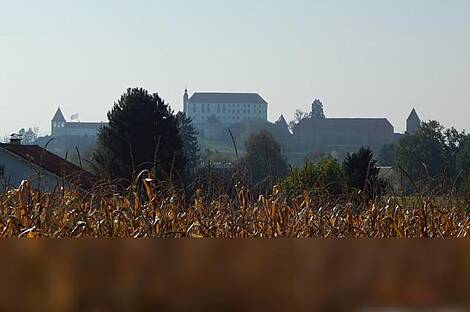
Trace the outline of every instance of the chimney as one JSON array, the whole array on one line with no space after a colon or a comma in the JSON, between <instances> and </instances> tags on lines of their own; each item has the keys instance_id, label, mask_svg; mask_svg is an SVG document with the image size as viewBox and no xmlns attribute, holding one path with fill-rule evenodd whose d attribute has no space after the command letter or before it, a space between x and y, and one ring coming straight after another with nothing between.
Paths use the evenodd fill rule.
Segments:
<instances>
[{"instance_id":1,"label":"chimney","mask_svg":"<svg viewBox=\"0 0 470 312\"><path fill-rule=\"evenodd\" d=\"M21 135L14 133L12 135L11 133L10 140L9 139L10 143L10 144L17 145L21 145L22 137Z\"/></svg>"}]
</instances>

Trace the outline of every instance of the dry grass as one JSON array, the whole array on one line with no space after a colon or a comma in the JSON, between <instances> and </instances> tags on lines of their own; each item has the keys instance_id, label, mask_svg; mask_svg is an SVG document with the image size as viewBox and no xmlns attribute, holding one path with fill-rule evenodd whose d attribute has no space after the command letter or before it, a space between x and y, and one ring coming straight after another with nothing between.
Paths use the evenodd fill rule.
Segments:
<instances>
[{"instance_id":1,"label":"dry grass","mask_svg":"<svg viewBox=\"0 0 470 312\"><path fill-rule=\"evenodd\" d=\"M223 237L227 238L250 237L325 237L329 238L360 237L382 238L395 237L431 238L446 237L470 237L470 214L462 202L431 198L416 198L412 200L384 199L358 204L342 200L312 198L307 193L294 199L287 199L276 186L271 195L255 199L245 187L237 187L235 199L223 194L214 199L213 193L210 197L199 189L193 199L187 200L178 193L159 193L152 180L148 179L125 196L100 191L84 194L78 191L46 193L33 192L26 181L17 189L9 190L0 196L0 237L88 237L92 238L103 237Z\"/></svg>"}]
</instances>

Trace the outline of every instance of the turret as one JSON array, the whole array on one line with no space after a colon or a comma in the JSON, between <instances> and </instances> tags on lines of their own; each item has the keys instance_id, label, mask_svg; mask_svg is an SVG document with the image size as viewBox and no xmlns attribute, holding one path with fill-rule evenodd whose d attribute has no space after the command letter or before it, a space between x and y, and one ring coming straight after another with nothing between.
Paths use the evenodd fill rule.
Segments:
<instances>
[{"instance_id":1,"label":"turret","mask_svg":"<svg viewBox=\"0 0 470 312\"><path fill-rule=\"evenodd\" d=\"M185 91L183 98L183 112L186 114L188 114L189 107L188 106L189 100L188 91L186 88Z\"/></svg>"},{"instance_id":2,"label":"turret","mask_svg":"<svg viewBox=\"0 0 470 312\"><path fill-rule=\"evenodd\" d=\"M414 135L417 131L419 128L421 124L421 120L418 115L415 109L414 108L407 119L407 128L406 133L410 135Z\"/></svg>"}]
</instances>

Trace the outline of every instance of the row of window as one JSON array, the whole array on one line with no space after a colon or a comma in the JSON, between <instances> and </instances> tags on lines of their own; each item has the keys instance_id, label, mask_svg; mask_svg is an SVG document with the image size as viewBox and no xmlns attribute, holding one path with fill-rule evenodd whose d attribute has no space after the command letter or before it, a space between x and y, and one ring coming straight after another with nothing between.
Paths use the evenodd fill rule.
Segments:
<instances>
[{"instance_id":1,"label":"row of window","mask_svg":"<svg viewBox=\"0 0 470 312\"><path fill-rule=\"evenodd\" d=\"M250 110L235 110L222 108L224 109L220 110L222 109L218 109L216 110L218 114L222 113L225 114L241 114L239 113L248 114L253 114L260 113L258 114L266 113L266 111L265 109L259 110L257 111L256 109ZM200 112L202 113L206 113L210 114L211 112L211 110L202 108ZM193 113L197 113L198 112L196 108L193 108Z\"/></svg>"},{"instance_id":2,"label":"row of window","mask_svg":"<svg viewBox=\"0 0 470 312\"><path fill-rule=\"evenodd\" d=\"M256 110L262 111L266 111L267 108L261 104L217 104L217 108L216 109L218 113L222 113L220 112L226 113L228 107L229 114L231 110L234 114L235 111L234 108L237 108L237 112L240 113L240 108L245 108L244 112L246 113L246 108L248 108L248 113L253 110L253 113L256 113ZM195 113L197 112L197 108L200 107L202 113L211 113L211 104L192 104L193 108L193 112ZM214 109L215 111L215 106Z\"/></svg>"},{"instance_id":3,"label":"row of window","mask_svg":"<svg viewBox=\"0 0 470 312\"><path fill-rule=\"evenodd\" d=\"M231 116L222 116L221 115L220 120L240 120L252 120L257 119L253 117L249 117ZM210 115L208 116L200 116L200 120L203 121L210 120L208 119L212 116Z\"/></svg>"}]
</instances>

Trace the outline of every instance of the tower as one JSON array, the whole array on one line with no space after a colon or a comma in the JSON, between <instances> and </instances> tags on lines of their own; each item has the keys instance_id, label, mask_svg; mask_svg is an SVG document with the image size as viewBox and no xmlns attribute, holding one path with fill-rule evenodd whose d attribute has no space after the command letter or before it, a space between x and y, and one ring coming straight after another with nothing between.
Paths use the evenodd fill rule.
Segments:
<instances>
[{"instance_id":1,"label":"tower","mask_svg":"<svg viewBox=\"0 0 470 312\"><path fill-rule=\"evenodd\" d=\"M407 119L407 128L406 133L410 135L414 135L420 127L421 121L415 109L414 108Z\"/></svg>"},{"instance_id":2,"label":"tower","mask_svg":"<svg viewBox=\"0 0 470 312\"><path fill-rule=\"evenodd\" d=\"M189 100L188 91L186 88L185 91L183 98L183 112L186 114L188 114L189 106L188 108Z\"/></svg>"},{"instance_id":3,"label":"tower","mask_svg":"<svg viewBox=\"0 0 470 312\"><path fill-rule=\"evenodd\" d=\"M51 121L51 134L52 136L57 135L64 131L66 123L66 120L59 106L52 120Z\"/></svg>"}]
</instances>

